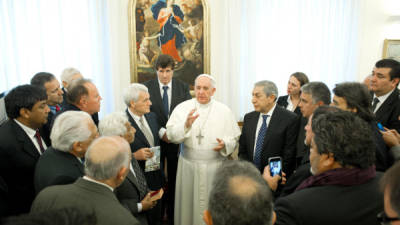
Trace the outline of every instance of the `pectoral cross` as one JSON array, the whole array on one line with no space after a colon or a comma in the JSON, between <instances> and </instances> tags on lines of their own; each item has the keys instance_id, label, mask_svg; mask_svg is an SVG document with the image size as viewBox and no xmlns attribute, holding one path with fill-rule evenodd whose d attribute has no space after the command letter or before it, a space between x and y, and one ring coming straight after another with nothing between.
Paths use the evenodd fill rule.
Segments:
<instances>
[{"instance_id":1,"label":"pectoral cross","mask_svg":"<svg viewBox=\"0 0 400 225\"><path fill-rule=\"evenodd\" d=\"M199 146L201 143L201 139L205 137L203 135L202 137L201 130L198 135L195 137L199 140L198 141Z\"/></svg>"}]
</instances>

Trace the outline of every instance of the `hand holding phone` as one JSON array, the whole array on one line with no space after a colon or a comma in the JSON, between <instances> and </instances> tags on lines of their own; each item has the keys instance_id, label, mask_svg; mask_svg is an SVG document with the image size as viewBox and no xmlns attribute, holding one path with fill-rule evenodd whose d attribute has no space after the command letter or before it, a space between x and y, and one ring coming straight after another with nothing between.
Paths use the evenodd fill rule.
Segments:
<instances>
[{"instance_id":1,"label":"hand holding phone","mask_svg":"<svg viewBox=\"0 0 400 225\"><path fill-rule=\"evenodd\" d=\"M282 161L281 157L271 157L268 159L268 163L270 168L270 173L272 177L276 175L282 176Z\"/></svg>"}]
</instances>

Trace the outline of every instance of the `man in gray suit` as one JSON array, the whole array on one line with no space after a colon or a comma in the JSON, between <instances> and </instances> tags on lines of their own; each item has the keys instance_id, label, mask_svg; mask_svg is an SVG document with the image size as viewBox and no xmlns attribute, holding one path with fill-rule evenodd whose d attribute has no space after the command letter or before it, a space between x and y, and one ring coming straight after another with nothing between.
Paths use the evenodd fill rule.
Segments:
<instances>
[{"instance_id":1,"label":"man in gray suit","mask_svg":"<svg viewBox=\"0 0 400 225\"><path fill-rule=\"evenodd\" d=\"M121 205L112 191L123 182L129 171L129 163L131 158L130 147L126 140L120 137L101 137L93 142L89 147L85 157L85 176L79 179L73 184L48 187L38 194L32 206L31 212L38 212L52 209L73 208L77 208L83 212L93 213L97 219L98 225L125 225L139 224L139 222L132 216L130 212Z\"/></svg>"}]
</instances>

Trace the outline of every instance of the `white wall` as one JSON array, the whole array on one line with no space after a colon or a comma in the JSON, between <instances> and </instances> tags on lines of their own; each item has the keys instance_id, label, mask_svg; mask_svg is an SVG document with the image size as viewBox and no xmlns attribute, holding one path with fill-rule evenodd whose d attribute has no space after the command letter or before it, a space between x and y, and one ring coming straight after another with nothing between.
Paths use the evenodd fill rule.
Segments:
<instances>
[{"instance_id":1,"label":"white wall","mask_svg":"<svg viewBox=\"0 0 400 225\"><path fill-rule=\"evenodd\" d=\"M382 54L383 42L385 38L390 39L400 39L400 0L361 0L362 5L360 15L359 58L357 77L359 81L362 81L366 75L370 74L375 62L382 58ZM112 67L114 94L116 110L123 110L125 106L122 100L122 91L130 82L129 42L128 41L128 4L129 0L108 0L110 21L112 58ZM219 39L217 35L212 35L218 32L219 19L224 17L220 13L226 11L218 7L227 7L223 4L219 4L218 0L209 0L210 11L211 37L211 73L218 79L218 72L229 66L220 63L216 63L215 59L223 56L224 52L220 51L218 42L223 41ZM218 99L218 92L215 97ZM219 83L220 88L226 88L221 86Z\"/></svg>"},{"instance_id":2,"label":"white wall","mask_svg":"<svg viewBox=\"0 0 400 225\"><path fill-rule=\"evenodd\" d=\"M360 18L360 23L359 50L358 79L361 82L366 76L370 74L376 61L382 58L382 52L384 39L400 39L400 0L364 0L362 3Z\"/></svg>"}]
</instances>

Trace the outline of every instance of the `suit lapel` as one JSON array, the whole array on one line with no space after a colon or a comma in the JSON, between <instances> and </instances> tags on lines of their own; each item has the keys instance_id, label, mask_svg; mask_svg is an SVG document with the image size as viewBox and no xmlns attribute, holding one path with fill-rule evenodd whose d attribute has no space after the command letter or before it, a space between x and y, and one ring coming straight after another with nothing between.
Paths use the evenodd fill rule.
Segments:
<instances>
[{"instance_id":1,"label":"suit lapel","mask_svg":"<svg viewBox=\"0 0 400 225\"><path fill-rule=\"evenodd\" d=\"M258 112L256 112L254 116L255 117L250 118L249 123L249 129L256 128L251 132L250 133L250 143L249 154L251 159L253 159L254 155L254 150L256 139L257 124L258 122L260 113Z\"/></svg>"},{"instance_id":2,"label":"suit lapel","mask_svg":"<svg viewBox=\"0 0 400 225\"><path fill-rule=\"evenodd\" d=\"M25 132L19 125L14 122L16 121L11 121L15 131L16 137L19 142L23 143L23 146L22 150L36 159L41 156L30 138Z\"/></svg>"},{"instance_id":3,"label":"suit lapel","mask_svg":"<svg viewBox=\"0 0 400 225\"><path fill-rule=\"evenodd\" d=\"M171 115L171 113L176 106L177 105L177 101L179 98L179 91L177 87L176 86L176 82L173 78L172 80L172 83L171 88L172 86L171 95L172 95L171 98L171 104L169 112L170 112Z\"/></svg>"},{"instance_id":4,"label":"suit lapel","mask_svg":"<svg viewBox=\"0 0 400 225\"><path fill-rule=\"evenodd\" d=\"M278 105L277 104L272 114L271 118L269 122L269 124L267 124L267 129L265 137L264 136L263 149L264 149L268 142L271 136L271 133L275 130L276 130L279 125L280 122L279 113L278 111L280 110Z\"/></svg>"},{"instance_id":5,"label":"suit lapel","mask_svg":"<svg viewBox=\"0 0 400 225\"><path fill-rule=\"evenodd\" d=\"M155 121L153 121L151 117L150 118L149 113L148 113L144 115L151 130L153 136L153 140L156 147L157 143L156 138L156 134L158 137L158 130L155 129L158 127L153 124L157 122Z\"/></svg>"},{"instance_id":6,"label":"suit lapel","mask_svg":"<svg viewBox=\"0 0 400 225\"><path fill-rule=\"evenodd\" d=\"M128 111L128 108L126 111L128 118L128 119L132 126L136 129L135 138L135 139L139 139L140 140L146 144L146 146L150 146L150 145L147 140L140 128L136 123L134 119L133 119Z\"/></svg>"},{"instance_id":7,"label":"suit lapel","mask_svg":"<svg viewBox=\"0 0 400 225\"><path fill-rule=\"evenodd\" d=\"M399 94L397 88L397 86L395 89L386 100L387 101L384 101L377 111L376 114L378 118L380 118L384 117L386 113L390 110L394 101L398 98Z\"/></svg>"}]
</instances>

